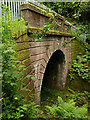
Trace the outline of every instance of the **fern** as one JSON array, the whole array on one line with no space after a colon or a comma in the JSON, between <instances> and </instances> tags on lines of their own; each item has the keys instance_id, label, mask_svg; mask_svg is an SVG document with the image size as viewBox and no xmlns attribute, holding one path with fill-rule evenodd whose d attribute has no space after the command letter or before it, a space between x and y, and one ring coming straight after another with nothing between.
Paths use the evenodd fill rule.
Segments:
<instances>
[{"instance_id":1,"label":"fern","mask_svg":"<svg viewBox=\"0 0 90 120\"><path fill-rule=\"evenodd\" d=\"M75 107L75 102L73 100L67 101L69 102L64 102L62 98L58 96L58 100L57 98L58 102L58 106L55 105L51 106L46 106L46 108L47 112L51 114L56 115L61 118L71 118L69 119L73 118L71 119L76 118L86 118L87 110L86 106L80 107Z\"/></svg>"}]
</instances>

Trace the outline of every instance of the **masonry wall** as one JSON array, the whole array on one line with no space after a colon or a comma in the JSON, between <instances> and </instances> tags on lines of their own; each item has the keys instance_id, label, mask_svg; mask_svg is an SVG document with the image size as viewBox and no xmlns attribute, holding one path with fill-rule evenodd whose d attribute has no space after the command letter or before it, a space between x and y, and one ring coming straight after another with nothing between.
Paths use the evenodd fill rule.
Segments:
<instances>
[{"instance_id":1,"label":"masonry wall","mask_svg":"<svg viewBox=\"0 0 90 120\"><path fill-rule=\"evenodd\" d=\"M23 35L18 38L17 39L18 58L18 60L21 60L23 64L24 66L25 64L25 70L21 72L23 72L23 81L21 82L25 83L26 88L32 90L31 92L27 92L23 91L23 95L24 93L25 95L29 100L29 98L28 96L32 93L36 94L35 95L35 99L38 104L40 101L40 94L42 83L42 81L47 64L49 60L53 53L57 50L61 50L64 54L65 55L66 67L65 78L66 76L66 74L71 65L71 53L70 55L71 51L71 44L68 44L66 48L62 47L63 40L68 39L69 39L69 37L57 36L59 37L55 36L50 36L50 35L45 38L45 39L38 42L36 42L30 37L26 34ZM31 80L30 78L26 78L27 75L32 75L38 79L38 81ZM63 86L65 83L65 81L63 81Z\"/></svg>"},{"instance_id":2,"label":"masonry wall","mask_svg":"<svg viewBox=\"0 0 90 120\"><path fill-rule=\"evenodd\" d=\"M71 66L71 43L68 43L65 48L62 45L65 40L70 40L71 35L70 34L70 25L67 24L69 23L65 23L65 21L63 17L61 16L59 16L58 20L56 17L58 23L62 23L58 31L52 30L51 30L46 33L48 35L43 39L45 40L35 41L35 39L31 38L30 35L34 33L42 27L43 27L44 22L48 22L49 18L54 16L50 15L52 14L45 14L47 13L42 14L42 11L34 6L33 6L30 4L25 4L21 6L21 11L22 9L24 19L27 21L28 21L27 31L23 34L16 38L17 43L18 55L18 60L20 60L23 62L21 63L25 65L25 70L22 71L23 75L23 80L22 82L26 84L22 87L26 86L26 88L32 90L30 91L22 91L22 92L28 100L29 98L30 100L29 95L31 95L33 92L35 101L38 105L40 102L40 95L42 84L42 82L45 70L50 58L51 58L52 54L57 50L61 50L65 56L65 70L63 74L62 86L64 87L66 82L66 78L68 70ZM33 80L30 78L26 78L27 75L32 75L38 79L39 80ZM53 23L54 25L56 24L54 23Z\"/></svg>"},{"instance_id":3,"label":"masonry wall","mask_svg":"<svg viewBox=\"0 0 90 120\"><path fill-rule=\"evenodd\" d=\"M77 55L84 54L85 50L85 46L82 44L84 43L82 43L78 40L74 39L71 43L71 55L72 61L76 59Z\"/></svg>"}]
</instances>

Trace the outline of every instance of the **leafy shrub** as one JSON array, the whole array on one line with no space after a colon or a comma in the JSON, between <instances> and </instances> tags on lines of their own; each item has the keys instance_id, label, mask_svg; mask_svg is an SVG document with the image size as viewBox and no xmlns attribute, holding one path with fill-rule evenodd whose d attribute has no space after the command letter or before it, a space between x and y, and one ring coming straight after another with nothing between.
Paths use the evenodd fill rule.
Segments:
<instances>
[{"instance_id":1,"label":"leafy shrub","mask_svg":"<svg viewBox=\"0 0 90 120\"><path fill-rule=\"evenodd\" d=\"M3 73L2 82L2 99L1 98L0 101L2 100L2 118L4 120L19 120L24 119L28 120L30 118L35 118L39 116L41 114L42 116L42 111L38 109L38 106L34 104L36 103L30 101L28 102L21 93L20 90L21 89L20 87L22 83L22 78L20 72L20 71L24 69L24 66L22 65L17 64L22 62L21 61L17 61L17 52L15 48L16 44L15 40L13 38L14 33L12 32L20 30L23 27L21 26L25 26L24 22L23 20L17 21L19 20L14 21L10 20L8 21L2 21L2 44L0 44L2 47L2 75Z\"/></svg>"},{"instance_id":2,"label":"leafy shrub","mask_svg":"<svg viewBox=\"0 0 90 120\"><path fill-rule=\"evenodd\" d=\"M85 106L81 107L75 107L75 102L73 102L73 100L68 101L70 102L64 102L62 98L58 96L58 100L57 98L58 102L58 105L53 105L52 107L50 106L46 106L46 109L48 113L55 115L57 115L57 117L62 119L67 118L67 119L70 118L68 119L79 118L86 118L87 110L87 108Z\"/></svg>"},{"instance_id":3,"label":"leafy shrub","mask_svg":"<svg viewBox=\"0 0 90 120\"><path fill-rule=\"evenodd\" d=\"M76 75L82 79L87 79L88 81L89 82L90 82L89 79L90 79L90 75L89 70L90 72L89 64L90 60L89 62L90 56L88 49L85 54L81 56L78 55L77 58L77 60L73 60L72 68L71 69L71 73L69 74L70 78L70 80L71 80L75 79L75 75Z\"/></svg>"}]
</instances>

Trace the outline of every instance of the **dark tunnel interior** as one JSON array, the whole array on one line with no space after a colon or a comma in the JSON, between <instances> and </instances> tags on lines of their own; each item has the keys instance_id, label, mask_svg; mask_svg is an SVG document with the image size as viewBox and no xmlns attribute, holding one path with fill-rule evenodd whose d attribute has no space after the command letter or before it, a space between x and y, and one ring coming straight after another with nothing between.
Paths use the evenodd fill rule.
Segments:
<instances>
[{"instance_id":1,"label":"dark tunnel interior","mask_svg":"<svg viewBox=\"0 0 90 120\"><path fill-rule=\"evenodd\" d=\"M42 92L44 88L59 89L61 88L62 84L62 69L64 65L65 61L65 57L62 51L60 50L58 50L54 52L49 60L49 61L46 68L44 75L42 84L42 88L41 90Z\"/></svg>"}]
</instances>

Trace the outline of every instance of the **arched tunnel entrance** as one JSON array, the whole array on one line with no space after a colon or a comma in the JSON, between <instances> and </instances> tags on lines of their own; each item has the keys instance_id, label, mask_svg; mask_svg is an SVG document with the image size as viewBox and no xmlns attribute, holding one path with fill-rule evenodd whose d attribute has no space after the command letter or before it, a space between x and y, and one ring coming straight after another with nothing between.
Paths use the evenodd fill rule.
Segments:
<instances>
[{"instance_id":1,"label":"arched tunnel entrance","mask_svg":"<svg viewBox=\"0 0 90 120\"><path fill-rule=\"evenodd\" d=\"M55 90L59 89L58 90L62 89L62 88L65 83L65 56L61 50L57 50L52 54L51 58L50 58L45 71L42 84L41 93L41 100L44 93L45 94L43 91L45 90L43 89L57 89Z\"/></svg>"}]
</instances>

